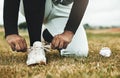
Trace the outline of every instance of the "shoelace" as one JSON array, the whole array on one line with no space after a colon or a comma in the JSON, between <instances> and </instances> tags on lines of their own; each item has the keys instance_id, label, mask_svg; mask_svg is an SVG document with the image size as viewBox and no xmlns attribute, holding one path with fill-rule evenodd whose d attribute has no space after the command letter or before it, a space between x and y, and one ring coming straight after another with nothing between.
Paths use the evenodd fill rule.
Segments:
<instances>
[{"instance_id":1,"label":"shoelace","mask_svg":"<svg viewBox=\"0 0 120 78\"><path fill-rule=\"evenodd\" d=\"M51 50L51 49L50 45L46 45L42 48L48 52L52 51Z\"/></svg>"},{"instance_id":2,"label":"shoelace","mask_svg":"<svg viewBox=\"0 0 120 78\"><path fill-rule=\"evenodd\" d=\"M47 51L48 52L52 51L50 50L50 48L51 50L50 45L46 45L42 47L38 47L40 48ZM33 49L33 47L31 47L27 49L29 50L27 51L32 51Z\"/></svg>"}]
</instances>

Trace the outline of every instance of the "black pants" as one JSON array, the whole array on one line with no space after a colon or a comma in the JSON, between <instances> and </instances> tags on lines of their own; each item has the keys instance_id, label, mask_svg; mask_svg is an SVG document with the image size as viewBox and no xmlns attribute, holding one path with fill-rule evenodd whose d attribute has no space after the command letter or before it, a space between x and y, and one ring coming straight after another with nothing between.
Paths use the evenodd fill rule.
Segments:
<instances>
[{"instance_id":1,"label":"black pants","mask_svg":"<svg viewBox=\"0 0 120 78\"><path fill-rule=\"evenodd\" d=\"M32 46L35 41L41 41L40 36L41 38L41 30L44 17L45 5L45 0L23 0L24 6L25 15L28 27L28 29L30 40L30 45Z\"/></svg>"},{"instance_id":2,"label":"black pants","mask_svg":"<svg viewBox=\"0 0 120 78\"><path fill-rule=\"evenodd\" d=\"M29 35L30 39L30 46L32 46L35 41L41 41L41 30L43 22L44 17L45 5L45 1L47 0L23 0L24 8L25 16L28 28ZM18 12L19 10L20 0L4 0L4 20L5 34L6 36L12 34L18 34L17 24L18 20ZM45 40L48 40L49 43L51 39L46 39L49 37L52 38L52 37L48 31L46 31L45 30L44 35ZM48 35L50 36L47 36Z\"/></svg>"}]
</instances>

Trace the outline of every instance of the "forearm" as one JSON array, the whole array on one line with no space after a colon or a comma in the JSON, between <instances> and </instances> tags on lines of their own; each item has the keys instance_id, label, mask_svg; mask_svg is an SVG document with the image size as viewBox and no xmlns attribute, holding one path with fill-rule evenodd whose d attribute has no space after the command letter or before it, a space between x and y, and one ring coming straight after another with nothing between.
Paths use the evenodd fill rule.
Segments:
<instances>
[{"instance_id":1,"label":"forearm","mask_svg":"<svg viewBox=\"0 0 120 78\"><path fill-rule=\"evenodd\" d=\"M20 0L11 0L13 1L9 0L4 0L4 9L3 13L4 25L5 32L5 36L12 34L18 34L17 24L18 22L18 14L19 8Z\"/></svg>"},{"instance_id":2,"label":"forearm","mask_svg":"<svg viewBox=\"0 0 120 78\"><path fill-rule=\"evenodd\" d=\"M71 11L68 21L64 30L71 31L75 34L76 31L79 25L80 24L86 9L88 2L88 0L74 0L74 3L72 8Z\"/></svg>"}]
</instances>

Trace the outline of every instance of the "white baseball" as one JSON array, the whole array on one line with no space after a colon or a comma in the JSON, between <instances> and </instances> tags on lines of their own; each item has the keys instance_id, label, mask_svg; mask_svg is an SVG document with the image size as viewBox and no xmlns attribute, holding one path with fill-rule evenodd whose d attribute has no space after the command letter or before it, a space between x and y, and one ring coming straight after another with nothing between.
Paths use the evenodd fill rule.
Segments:
<instances>
[{"instance_id":1,"label":"white baseball","mask_svg":"<svg viewBox=\"0 0 120 78\"><path fill-rule=\"evenodd\" d=\"M106 47L103 47L100 51L100 55L104 56L105 57L110 57L111 53L111 52L110 48Z\"/></svg>"}]
</instances>

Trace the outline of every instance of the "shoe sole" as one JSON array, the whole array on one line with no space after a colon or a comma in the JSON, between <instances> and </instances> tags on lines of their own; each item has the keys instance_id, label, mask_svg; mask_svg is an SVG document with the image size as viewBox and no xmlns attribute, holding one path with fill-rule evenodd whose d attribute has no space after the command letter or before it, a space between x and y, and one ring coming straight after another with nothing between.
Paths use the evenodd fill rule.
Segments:
<instances>
[{"instance_id":1,"label":"shoe sole","mask_svg":"<svg viewBox=\"0 0 120 78\"><path fill-rule=\"evenodd\" d=\"M46 65L46 62L41 61L40 63L36 63L28 65L28 66L32 66L41 65Z\"/></svg>"}]
</instances>

